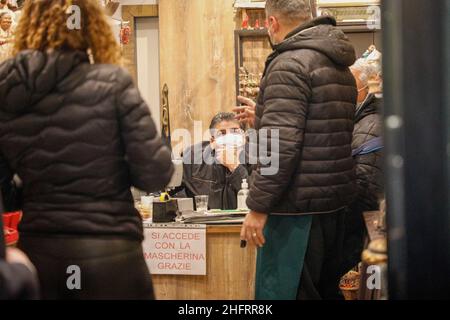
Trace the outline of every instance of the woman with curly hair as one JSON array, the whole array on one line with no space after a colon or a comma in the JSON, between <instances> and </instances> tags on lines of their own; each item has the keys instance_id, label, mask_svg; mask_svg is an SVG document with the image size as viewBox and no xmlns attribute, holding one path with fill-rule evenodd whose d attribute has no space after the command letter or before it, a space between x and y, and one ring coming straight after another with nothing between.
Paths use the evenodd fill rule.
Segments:
<instances>
[{"instance_id":1,"label":"woman with curly hair","mask_svg":"<svg viewBox=\"0 0 450 320\"><path fill-rule=\"evenodd\" d=\"M142 252L143 229L140 214L135 210L130 186L149 192L160 190L168 184L173 172L170 152L162 143L150 115L148 107L141 97L129 74L120 67L121 55L107 19L97 0L27 0L16 33L14 57L0 65L0 168L4 177L19 176L23 183L23 218L21 222L19 247L28 255L37 269L44 299L153 299L151 279ZM79 28L69 28L71 19L79 19Z\"/></svg>"}]
</instances>

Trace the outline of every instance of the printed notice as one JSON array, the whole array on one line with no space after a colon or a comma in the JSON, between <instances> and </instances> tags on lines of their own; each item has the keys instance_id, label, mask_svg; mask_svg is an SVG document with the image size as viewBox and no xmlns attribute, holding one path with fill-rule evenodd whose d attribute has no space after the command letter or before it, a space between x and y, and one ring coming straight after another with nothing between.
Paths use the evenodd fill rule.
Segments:
<instances>
[{"instance_id":1,"label":"printed notice","mask_svg":"<svg viewBox=\"0 0 450 320\"><path fill-rule=\"evenodd\" d=\"M152 274L169 275L206 275L206 228L171 228L149 227L144 229L145 239L143 243L144 256L147 264Z\"/></svg>"}]
</instances>

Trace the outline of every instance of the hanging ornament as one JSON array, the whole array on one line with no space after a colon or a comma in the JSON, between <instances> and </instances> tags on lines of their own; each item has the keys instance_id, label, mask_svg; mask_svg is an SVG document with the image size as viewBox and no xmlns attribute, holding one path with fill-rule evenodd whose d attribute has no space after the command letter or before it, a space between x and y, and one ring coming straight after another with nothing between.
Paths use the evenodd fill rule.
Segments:
<instances>
[{"instance_id":1,"label":"hanging ornament","mask_svg":"<svg viewBox=\"0 0 450 320\"><path fill-rule=\"evenodd\" d=\"M122 45L126 45L129 44L131 33L131 29L130 27L127 21L127 23L123 23L120 32L120 42Z\"/></svg>"}]
</instances>

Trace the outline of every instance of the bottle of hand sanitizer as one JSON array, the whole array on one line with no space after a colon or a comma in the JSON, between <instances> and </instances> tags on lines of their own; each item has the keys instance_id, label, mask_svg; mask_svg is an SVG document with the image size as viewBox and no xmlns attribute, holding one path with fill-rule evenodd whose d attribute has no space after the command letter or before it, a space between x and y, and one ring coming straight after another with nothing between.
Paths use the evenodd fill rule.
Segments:
<instances>
[{"instance_id":1,"label":"bottle of hand sanitizer","mask_svg":"<svg viewBox=\"0 0 450 320\"><path fill-rule=\"evenodd\" d=\"M238 192L237 199L238 204L237 205L238 210L248 210L248 208L246 204L246 200L249 192L248 186L247 179L243 179L242 185L242 189Z\"/></svg>"}]
</instances>

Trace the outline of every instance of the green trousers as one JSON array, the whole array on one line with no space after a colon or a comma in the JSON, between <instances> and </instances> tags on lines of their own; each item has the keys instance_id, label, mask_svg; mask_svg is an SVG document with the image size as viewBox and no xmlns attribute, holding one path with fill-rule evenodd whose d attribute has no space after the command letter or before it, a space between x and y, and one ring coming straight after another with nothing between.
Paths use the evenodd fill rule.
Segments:
<instances>
[{"instance_id":1,"label":"green trousers","mask_svg":"<svg viewBox=\"0 0 450 320\"><path fill-rule=\"evenodd\" d=\"M256 274L255 295L256 300L294 300L296 299L308 244L312 220L312 216L274 216L270 215L268 219L264 232L266 243L263 248L258 249Z\"/></svg>"}]
</instances>

